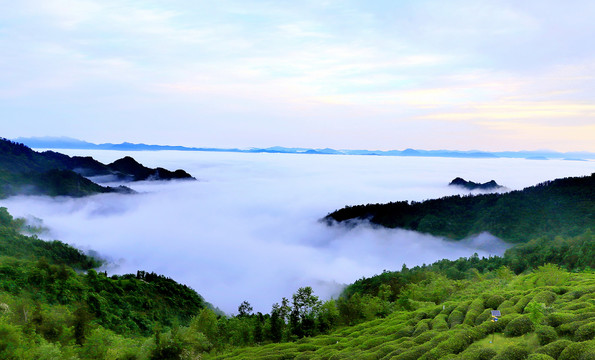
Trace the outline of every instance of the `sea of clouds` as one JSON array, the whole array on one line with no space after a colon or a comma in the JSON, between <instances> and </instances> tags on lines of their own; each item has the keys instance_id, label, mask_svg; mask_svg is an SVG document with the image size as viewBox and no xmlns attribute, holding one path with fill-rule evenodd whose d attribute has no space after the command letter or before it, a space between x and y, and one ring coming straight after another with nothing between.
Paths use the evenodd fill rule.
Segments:
<instances>
[{"instance_id":1,"label":"sea of clouds","mask_svg":"<svg viewBox=\"0 0 595 360\"><path fill-rule=\"evenodd\" d=\"M70 155L90 155L106 164L128 154L147 166L173 169L184 168L199 180L143 182L127 184L140 193L135 195L105 194L78 199L22 196L1 200L0 206L6 206L13 215L41 218L50 231L42 236L47 239L58 239L88 251L92 249L110 262L105 269L110 274L134 273L139 269L163 274L192 287L208 301L228 313L237 312L238 305L245 300L251 303L256 311L269 312L272 304L292 295L300 286L311 286L323 300L337 295L344 284L388 270L398 270L405 264L410 267L445 258L456 259L477 253L481 256L501 255L507 246L487 233L458 243L405 230L377 228L364 223L356 227L328 226L319 220L333 210L349 205L405 200L421 200L469 192L448 186L452 179L459 176L476 182L495 180L512 191L554 178L588 175L593 171L593 162L553 160L543 161L516 159L474 159L276 154L159 151L126 153L114 151L59 150Z\"/></svg>"}]
</instances>

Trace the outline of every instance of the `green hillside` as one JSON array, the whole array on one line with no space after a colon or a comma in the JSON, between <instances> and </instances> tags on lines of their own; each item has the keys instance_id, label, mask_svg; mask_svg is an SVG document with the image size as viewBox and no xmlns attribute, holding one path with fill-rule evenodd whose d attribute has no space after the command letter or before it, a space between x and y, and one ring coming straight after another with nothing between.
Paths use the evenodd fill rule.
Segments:
<instances>
[{"instance_id":1,"label":"green hillside","mask_svg":"<svg viewBox=\"0 0 595 360\"><path fill-rule=\"evenodd\" d=\"M585 359L591 359L594 350L595 322L595 273L591 270L594 265L595 236L589 231L574 237L559 237L554 240L536 239L511 249L502 257L479 258L475 256L383 273L351 284L338 299L321 302L309 287L301 288L289 299L280 299L268 314L254 313L248 301L239 304L237 316L219 315L194 291L165 277L141 271L123 276L112 276L92 270L82 273L76 270L97 266L97 261L58 241L48 243L19 233L25 225L22 220L12 218L4 208L0 210L0 359L348 359ZM502 316L492 323L490 311L500 309ZM560 263L565 269L549 263Z\"/></svg>"},{"instance_id":2,"label":"green hillside","mask_svg":"<svg viewBox=\"0 0 595 360\"><path fill-rule=\"evenodd\" d=\"M426 301L410 300L411 310L398 309L384 318L364 322L354 326L341 328L327 335L301 339L293 343L275 344L241 348L218 354L212 354L208 359L437 359L561 359L595 359L595 276L592 272L580 273L569 273L552 265L537 268L532 274L516 276L504 268L464 281L447 281L439 276L429 280L414 298L423 298L424 294L439 291L449 294L438 304ZM501 315L495 323L491 315L492 309L500 309Z\"/></svg>"},{"instance_id":3,"label":"green hillside","mask_svg":"<svg viewBox=\"0 0 595 360\"><path fill-rule=\"evenodd\" d=\"M329 224L359 220L368 220L372 223L392 228L403 228L445 237L456 240L484 232L488 232L507 242L525 242L541 236L576 236L588 228L595 229L595 173L589 176L559 179L542 183L522 190L501 194L488 194L472 196L453 196L420 202L394 202L386 204L375 204L348 206L329 214L325 219Z\"/></svg>"},{"instance_id":4,"label":"green hillside","mask_svg":"<svg viewBox=\"0 0 595 360\"><path fill-rule=\"evenodd\" d=\"M194 316L210 305L192 289L171 279L151 272L139 271L135 274L108 277L106 273L96 271L91 268L100 266L101 262L60 241L42 241L33 236L25 236L20 233L28 227L22 219L13 219L5 208L0 208L0 359L103 359L110 347L123 356L127 354L133 357L114 357L134 359L144 340L158 329L176 326L188 326ZM102 348L98 350L97 340L101 343Z\"/></svg>"},{"instance_id":5,"label":"green hillside","mask_svg":"<svg viewBox=\"0 0 595 360\"><path fill-rule=\"evenodd\" d=\"M107 359L111 360L204 359L539 359L584 360L595 358L595 238L591 229L592 177L558 180L523 190L519 196L538 207L531 194L538 193L544 208L560 206L558 222L547 219L553 231L533 231L501 257L480 258L476 255L456 260L441 260L431 264L381 273L349 284L338 299L321 301L309 286L298 289L289 300L284 298L273 304L269 314L255 313L247 300L239 304L237 315L227 316L216 311L193 290L166 277L145 271L119 276L96 271L99 261L59 241L48 242L21 233L36 231L22 219L14 219L5 208L0 208L0 359ZM439 209L467 198L453 198L423 205ZM538 230L542 219L537 215L531 222ZM500 310L498 321L492 321L491 310Z\"/></svg>"},{"instance_id":6,"label":"green hillside","mask_svg":"<svg viewBox=\"0 0 595 360\"><path fill-rule=\"evenodd\" d=\"M21 194L30 195L71 196L80 197L94 194L111 192L132 193L131 189L123 186L115 187L109 187L98 185L86 177L95 176L110 176L125 181L186 179L194 179L191 175L180 169L173 172L163 168L147 168L129 156L123 158L106 165L90 157L70 156L51 151L37 152L22 144L0 138L0 198Z\"/></svg>"}]
</instances>

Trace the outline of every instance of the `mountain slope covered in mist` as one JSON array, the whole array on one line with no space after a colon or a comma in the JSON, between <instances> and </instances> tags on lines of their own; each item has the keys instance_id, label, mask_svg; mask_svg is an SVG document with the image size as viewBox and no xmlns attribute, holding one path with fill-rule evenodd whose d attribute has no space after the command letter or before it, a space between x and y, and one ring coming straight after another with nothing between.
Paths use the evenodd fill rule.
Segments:
<instances>
[{"instance_id":1,"label":"mountain slope covered in mist","mask_svg":"<svg viewBox=\"0 0 595 360\"><path fill-rule=\"evenodd\" d=\"M595 173L589 176L559 179L542 183L522 190L499 194L487 194L471 196L453 196L419 202L394 202L386 204L351 205L331 213L324 218L329 224L367 220L374 224L392 228L403 228L457 240L479 233L488 232L507 242L524 242L540 236L577 235L589 228L595 229Z\"/></svg>"},{"instance_id":2,"label":"mountain slope covered in mist","mask_svg":"<svg viewBox=\"0 0 595 360\"><path fill-rule=\"evenodd\" d=\"M111 176L122 181L189 179L195 179L183 170L170 171L162 168L151 169L140 164L130 157L125 157L107 165L89 157L70 156L51 151L37 152L22 144L0 138L0 198L12 195L23 194L40 194L54 196L66 195L71 196L84 196L97 193L115 192L131 193L131 189L121 186L116 188L101 186L86 178L93 176Z\"/></svg>"}]
</instances>

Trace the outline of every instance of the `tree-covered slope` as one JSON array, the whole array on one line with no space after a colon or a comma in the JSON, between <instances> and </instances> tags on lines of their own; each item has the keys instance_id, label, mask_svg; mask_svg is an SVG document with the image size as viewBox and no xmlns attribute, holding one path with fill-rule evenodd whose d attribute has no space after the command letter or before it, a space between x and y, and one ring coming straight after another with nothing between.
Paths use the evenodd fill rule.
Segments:
<instances>
[{"instance_id":1,"label":"tree-covered slope","mask_svg":"<svg viewBox=\"0 0 595 360\"><path fill-rule=\"evenodd\" d=\"M563 235L575 236L590 228L595 229L595 173L590 176L558 179L520 190L502 194L489 194L470 196L453 196L420 202L394 202L386 204L371 204L345 207L326 216L325 220L330 224L355 220L368 220L375 224L393 228L398 227L455 239L460 239L486 231L508 242L524 242L537 237Z\"/></svg>"},{"instance_id":2,"label":"tree-covered slope","mask_svg":"<svg viewBox=\"0 0 595 360\"><path fill-rule=\"evenodd\" d=\"M139 271L135 274L108 277L106 273L96 271L91 268L101 265L101 262L60 241L42 241L33 236L25 236L19 233L25 226L23 219L14 219L4 208L0 208L0 303L3 296L13 299L21 307L26 307L24 314L13 314L25 325L29 320L26 313L34 311L35 304L49 306L63 306L73 312L77 309L83 309L94 323L118 333L137 336L151 334L155 325L170 326L175 323L181 325L188 324L191 318L208 305L203 298L192 289L171 279L151 272ZM86 269L85 273L78 272Z\"/></svg>"},{"instance_id":3,"label":"tree-covered slope","mask_svg":"<svg viewBox=\"0 0 595 360\"><path fill-rule=\"evenodd\" d=\"M35 236L26 236L19 233L27 227L23 219L15 219L10 215L5 207L0 207L0 258L11 258L34 261L43 258L48 262L52 264L66 264L74 269L87 270L102 265L99 260L86 255L80 250L59 241L44 241L39 239Z\"/></svg>"},{"instance_id":4,"label":"tree-covered slope","mask_svg":"<svg viewBox=\"0 0 595 360\"><path fill-rule=\"evenodd\" d=\"M195 179L183 170L170 171L163 168L147 168L130 157L125 157L107 165L100 162L90 157L69 156L52 151L36 152L24 145L0 138L0 198L12 195L23 194L38 194L54 196L84 196L92 194L110 192L120 192L129 193L133 191L129 188L122 186L116 188L101 186L86 178L92 176L111 176L124 181L155 180L186 179Z\"/></svg>"}]
</instances>

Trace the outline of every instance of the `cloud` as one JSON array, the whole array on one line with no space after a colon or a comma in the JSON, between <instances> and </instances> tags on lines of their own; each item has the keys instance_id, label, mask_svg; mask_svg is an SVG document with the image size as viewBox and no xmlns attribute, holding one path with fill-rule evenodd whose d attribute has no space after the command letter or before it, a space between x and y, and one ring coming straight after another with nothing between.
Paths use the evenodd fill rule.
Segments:
<instances>
[{"instance_id":1,"label":"cloud","mask_svg":"<svg viewBox=\"0 0 595 360\"><path fill-rule=\"evenodd\" d=\"M63 135L99 142L135 141L194 146L312 146L325 147L394 148L395 143L410 147L436 143L438 147L455 147L461 140L441 135L455 117L470 134L466 138L472 147L488 143L493 134L475 123L476 118L494 116L496 121L509 119L519 103L542 105L526 109L513 120L522 124L567 123L581 118L592 122L592 114L583 110L561 118L561 109L549 113L552 104L588 105L594 96L592 87L594 50L587 45L595 34L592 18L593 4L587 0L568 4L500 1L475 2L462 0L445 3L438 1L409 2L301 1L297 3L225 0L211 3L114 1L27 0L7 3L1 15L0 47L4 49L0 64L0 106L5 124L3 137ZM561 142L553 135L533 140L530 129L523 135L533 143L531 148L544 148L550 141L557 146L572 146L573 131ZM511 148L519 145L516 137L501 131L499 142ZM591 150L593 141L576 143L573 150ZM433 141L428 144L423 135L431 132ZM388 118L398 127L385 126Z\"/></svg>"},{"instance_id":2,"label":"cloud","mask_svg":"<svg viewBox=\"0 0 595 360\"><path fill-rule=\"evenodd\" d=\"M133 273L140 269L164 274L195 289L209 301L228 312L235 312L242 301L248 300L257 311L269 312L272 304L290 296L301 286L312 286L317 294L325 298L335 295L342 285L387 270L399 270L404 263L411 267L446 257L455 259L476 252L483 256L501 254L504 248L497 240L485 236L461 242L453 242L409 231L378 228L366 224L353 228L339 226L329 227L318 221L329 212L347 205L405 200L420 200L454 194L461 190L446 186L457 175L478 182L495 180L513 190L558 177L588 174L592 169L592 163L558 161L534 162L516 159L488 159L405 158L356 156L327 156L182 152L157 152L138 152L132 155L148 167L162 166L171 169L184 168L200 180L193 182L141 182L132 185L138 195L104 194L81 199L34 197L19 197L0 200L16 216L32 215L42 219L51 232L48 238L56 238L88 250L94 250L111 260L110 273ZM68 151L73 155L91 155L103 162L111 162L125 154L113 151Z\"/></svg>"}]
</instances>

